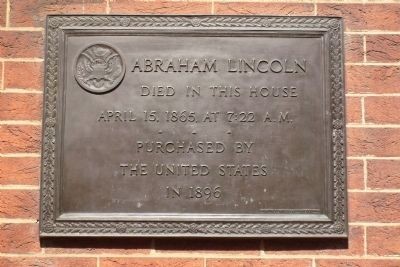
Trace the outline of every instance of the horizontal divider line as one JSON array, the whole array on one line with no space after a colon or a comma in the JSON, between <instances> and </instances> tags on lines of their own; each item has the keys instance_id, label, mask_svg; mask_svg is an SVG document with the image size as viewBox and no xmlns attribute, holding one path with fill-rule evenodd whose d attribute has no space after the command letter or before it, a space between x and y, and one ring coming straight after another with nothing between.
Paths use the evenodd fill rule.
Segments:
<instances>
[{"instance_id":1,"label":"horizontal divider line","mask_svg":"<svg viewBox=\"0 0 400 267\"><path fill-rule=\"evenodd\" d=\"M400 31L394 31L376 30L366 30L364 31L347 31L343 32L346 34L353 35L400 35Z\"/></svg>"},{"instance_id":2,"label":"horizontal divider line","mask_svg":"<svg viewBox=\"0 0 400 267\"><path fill-rule=\"evenodd\" d=\"M6 88L2 90L0 90L0 93L13 93L30 94L43 94L43 91L40 89L28 89L10 88Z\"/></svg>"},{"instance_id":3,"label":"horizontal divider line","mask_svg":"<svg viewBox=\"0 0 400 267\"><path fill-rule=\"evenodd\" d=\"M41 156L41 154L39 153L0 153L0 157L8 157L6 158L10 157L15 158L32 157L37 158Z\"/></svg>"},{"instance_id":4,"label":"horizontal divider line","mask_svg":"<svg viewBox=\"0 0 400 267\"><path fill-rule=\"evenodd\" d=\"M37 120L0 120L0 125L41 125L42 123L41 121Z\"/></svg>"},{"instance_id":5,"label":"horizontal divider line","mask_svg":"<svg viewBox=\"0 0 400 267\"><path fill-rule=\"evenodd\" d=\"M377 2L372 1L366 2L362 0L357 0L341 1L335 0L337 1L327 0L286 0L284 3L288 3L307 4L307 3L314 4L362 4L360 5L366 4L366 5L370 4L397 3L399 3L395 0L391 0L375 1ZM214 2L219 3L241 2L252 2L271 3L282 3L278 0L214 0ZM197 0L193 2L210 2L212 1L202 0ZM175 2L180 0L172 0L172 2ZM142 1L147 1L145 0L139 0Z\"/></svg>"},{"instance_id":6,"label":"horizontal divider line","mask_svg":"<svg viewBox=\"0 0 400 267\"><path fill-rule=\"evenodd\" d=\"M244 2L242 3L250 2L269 3L282 3L280 0L214 0L215 3L229 3ZM314 0L287 0L283 3L297 4L314 4L317 2ZM211 2L211 0L196 0L193 2ZM172 2L176 2L181 0L172 0Z\"/></svg>"},{"instance_id":7,"label":"horizontal divider line","mask_svg":"<svg viewBox=\"0 0 400 267\"><path fill-rule=\"evenodd\" d=\"M30 58L8 58L0 57L0 62L19 62L23 63L24 62L28 63L35 62L42 62L45 60L42 58L34 58L36 57Z\"/></svg>"},{"instance_id":8,"label":"horizontal divider line","mask_svg":"<svg viewBox=\"0 0 400 267\"><path fill-rule=\"evenodd\" d=\"M44 32L45 30L45 28L39 27L17 27L10 26L12 27L0 27L0 31L20 31L37 32Z\"/></svg>"},{"instance_id":9,"label":"horizontal divider line","mask_svg":"<svg viewBox=\"0 0 400 267\"><path fill-rule=\"evenodd\" d=\"M349 222L349 225L352 226L358 226L375 227L400 227L400 222L398 223L394 223L370 222Z\"/></svg>"},{"instance_id":10,"label":"horizontal divider line","mask_svg":"<svg viewBox=\"0 0 400 267\"><path fill-rule=\"evenodd\" d=\"M37 224L38 222L38 220L34 219L30 219L12 218L0 218L0 224Z\"/></svg>"},{"instance_id":11,"label":"horizontal divider line","mask_svg":"<svg viewBox=\"0 0 400 267\"><path fill-rule=\"evenodd\" d=\"M370 160L400 160L400 156L396 157L389 157L373 156L370 155L366 156L347 156L347 159L351 159Z\"/></svg>"},{"instance_id":12,"label":"horizontal divider line","mask_svg":"<svg viewBox=\"0 0 400 267\"><path fill-rule=\"evenodd\" d=\"M345 65L350 66L383 66L381 67L388 66L400 66L400 62L367 62L359 62L355 63L350 62L346 62Z\"/></svg>"},{"instance_id":13,"label":"horizontal divider line","mask_svg":"<svg viewBox=\"0 0 400 267\"><path fill-rule=\"evenodd\" d=\"M44 252L32 253L23 253L19 254L15 253L0 253L0 257L19 258L17 257L32 258L98 258L102 259L107 258L168 258L177 259L181 258L190 259L261 259L307 259L312 260L313 258L318 259L358 259L381 260L400 260L400 257L396 256L357 255L329 255L329 252L324 255L306 254L300 254L296 255L292 254L268 254L274 252L274 250L266 250L267 253L262 255L249 255L232 252L231 253L221 254L210 251L211 252L161 252L157 251L151 254L149 253L132 252L131 254L105 253L100 252L96 254L96 253L51 253L46 252L47 248L45 248Z\"/></svg>"},{"instance_id":14,"label":"horizontal divider line","mask_svg":"<svg viewBox=\"0 0 400 267\"><path fill-rule=\"evenodd\" d=\"M380 124L364 123L366 124L358 123L349 123L345 126L348 128L400 128L400 124Z\"/></svg>"},{"instance_id":15,"label":"horizontal divider line","mask_svg":"<svg viewBox=\"0 0 400 267\"><path fill-rule=\"evenodd\" d=\"M40 189L41 188L37 185L0 185L0 190L32 190L36 191Z\"/></svg>"},{"instance_id":16,"label":"horizontal divider line","mask_svg":"<svg viewBox=\"0 0 400 267\"><path fill-rule=\"evenodd\" d=\"M348 192L353 193L400 193L400 189L372 189L368 188L370 189L348 189Z\"/></svg>"},{"instance_id":17,"label":"horizontal divider line","mask_svg":"<svg viewBox=\"0 0 400 267\"><path fill-rule=\"evenodd\" d=\"M351 93L346 93L346 96L349 97L400 97L400 93L380 93L353 93L349 92Z\"/></svg>"}]
</instances>

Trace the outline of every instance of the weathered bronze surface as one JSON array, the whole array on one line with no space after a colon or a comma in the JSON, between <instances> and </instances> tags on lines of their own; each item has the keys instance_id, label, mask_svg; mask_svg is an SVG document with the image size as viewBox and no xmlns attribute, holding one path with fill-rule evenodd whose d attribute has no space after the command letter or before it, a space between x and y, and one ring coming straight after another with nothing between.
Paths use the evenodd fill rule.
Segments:
<instances>
[{"instance_id":1,"label":"weathered bronze surface","mask_svg":"<svg viewBox=\"0 0 400 267\"><path fill-rule=\"evenodd\" d=\"M342 237L347 236L345 169L345 135L342 30L342 21L337 18L311 17L215 16L50 16L47 21L47 35L41 202L41 236L164 236L301 237L305 236Z\"/></svg>"}]
</instances>

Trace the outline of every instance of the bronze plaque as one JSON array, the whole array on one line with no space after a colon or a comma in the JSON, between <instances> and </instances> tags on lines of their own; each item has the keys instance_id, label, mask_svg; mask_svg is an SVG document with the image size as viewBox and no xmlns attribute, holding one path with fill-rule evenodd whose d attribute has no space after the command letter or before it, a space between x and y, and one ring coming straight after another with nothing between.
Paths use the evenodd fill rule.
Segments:
<instances>
[{"instance_id":1,"label":"bronze plaque","mask_svg":"<svg viewBox=\"0 0 400 267\"><path fill-rule=\"evenodd\" d=\"M238 237L347 237L345 162L345 139L342 20L338 18L315 17L216 16L49 16L47 20L45 92L43 136L40 236L167 236Z\"/></svg>"}]
</instances>

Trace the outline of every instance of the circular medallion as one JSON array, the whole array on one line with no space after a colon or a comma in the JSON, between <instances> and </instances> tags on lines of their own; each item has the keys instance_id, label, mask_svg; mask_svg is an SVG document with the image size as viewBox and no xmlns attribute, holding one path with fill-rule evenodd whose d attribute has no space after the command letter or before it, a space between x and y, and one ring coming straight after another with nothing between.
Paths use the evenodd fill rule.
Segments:
<instances>
[{"instance_id":1,"label":"circular medallion","mask_svg":"<svg viewBox=\"0 0 400 267\"><path fill-rule=\"evenodd\" d=\"M124 62L119 52L108 44L100 43L91 45L84 49L77 57L75 68L75 77L80 86L86 90L93 93L103 93L108 92L117 87L124 77L125 71L125 67Z\"/></svg>"}]
</instances>

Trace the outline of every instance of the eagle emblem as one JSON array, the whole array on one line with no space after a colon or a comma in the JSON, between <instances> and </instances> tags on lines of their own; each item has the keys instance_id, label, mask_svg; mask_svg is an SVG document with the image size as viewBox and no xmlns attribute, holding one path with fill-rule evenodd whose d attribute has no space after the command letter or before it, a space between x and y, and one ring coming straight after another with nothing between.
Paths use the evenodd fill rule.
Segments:
<instances>
[{"instance_id":1,"label":"eagle emblem","mask_svg":"<svg viewBox=\"0 0 400 267\"><path fill-rule=\"evenodd\" d=\"M107 44L94 44L83 50L79 55L76 62L75 77L80 86L92 93L103 93L111 91L119 85L125 73L125 66L122 58L116 49Z\"/></svg>"}]
</instances>

